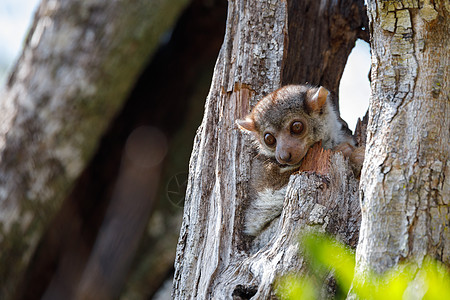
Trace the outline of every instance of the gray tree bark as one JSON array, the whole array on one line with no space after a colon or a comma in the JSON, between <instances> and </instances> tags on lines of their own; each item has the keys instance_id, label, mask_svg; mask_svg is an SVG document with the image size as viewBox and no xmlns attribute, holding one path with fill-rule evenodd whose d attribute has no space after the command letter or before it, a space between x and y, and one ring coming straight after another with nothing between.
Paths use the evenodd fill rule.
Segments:
<instances>
[{"instance_id":1,"label":"gray tree bark","mask_svg":"<svg viewBox=\"0 0 450 300\"><path fill-rule=\"evenodd\" d=\"M243 139L234 123L236 119L241 119L260 98L283 84L308 82L325 86L332 91L336 91L348 56L357 37L362 36L364 14L363 1L301 1L266 1L260 2L240 0L229 2L228 15L225 40L217 61L212 84L207 100L204 118L196 137L190 163L190 173L184 214L175 264L174 299L266 299L274 296L273 285L276 278L286 272L296 270L300 272L304 269L303 259L298 256L298 232L317 225L327 232L338 234L350 245L355 246L359 228L358 183L341 156L321 153L326 170L320 174L320 168L311 169L317 173L303 173L293 176L290 181L282 215L265 238L266 244L258 252L253 251L255 244L262 242L262 238L252 242L243 233L243 218L248 199L248 177L251 171L250 141Z\"/></svg>"},{"instance_id":2,"label":"gray tree bark","mask_svg":"<svg viewBox=\"0 0 450 300\"><path fill-rule=\"evenodd\" d=\"M357 274L362 277L371 270L381 273L405 260L413 262L415 267L420 267L426 255L450 265L450 169L449 163L450 137L450 93L449 62L450 6L448 1L389 1L373 0L368 2L372 52L372 95L370 101L366 155L361 180L362 223L357 255Z\"/></svg>"},{"instance_id":3,"label":"gray tree bark","mask_svg":"<svg viewBox=\"0 0 450 300\"><path fill-rule=\"evenodd\" d=\"M39 7L22 55L10 78L0 104L2 119L0 130L0 268L0 299L10 299L19 285L30 258L42 234L95 149L99 138L121 104L149 56L159 43L159 38L170 26L187 1L116 1L112 2L96 1L48 1L44 0Z\"/></svg>"}]
</instances>

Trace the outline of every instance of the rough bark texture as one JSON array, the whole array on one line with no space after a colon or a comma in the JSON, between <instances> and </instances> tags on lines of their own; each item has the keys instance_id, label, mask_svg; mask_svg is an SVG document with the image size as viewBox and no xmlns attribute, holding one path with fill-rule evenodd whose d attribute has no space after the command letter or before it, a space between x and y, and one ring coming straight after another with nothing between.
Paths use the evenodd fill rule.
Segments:
<instances>
[{"instance_id":1,"label":"rough bark texture","mask_svg":"<svg viewBox=\"0 0 450 300\"><path fill-rule=\"evenodd\" d=\"M211 290L211 299L250 299L271 299L275 297L273 283L283 275L289 273L306 274L308 266L299 250L299 240L300 234L313 230L317 230L337 236L340 240L355 248L357 242L360 223L360 214L358 188L359 183L354 177L347 163L340 154L332 154L328 151L316 150L311 151L317 154L306 158L305 162L314 165L314 160L319 159L322 163L305 172L300 172L292 176L288 185L283 211L279 219L274 221L271 226L253 242L257 244L258 251L241 251L233 254L228 265L215 276ZM323 290L328 289L325 282Z\"/></svg>"},{"instance_id":2,"label":"rough bark texture","mask_svg":"<svg viewBox=\"0 0 450 300\"><path fill-rule=\"evenodd\" d=\"M357 195L356 180L349 178L345 164L337 158L332 158L338 165L335 172L342 172L342 178L330 171L330 183L324 185L322 175L310 174L301 174L291 178L288 195L280 222L274 225L275 236L261 252L253 253L250 241L243 234L243 219L248 193L248 177L251 169L250 142L240 135L234 122L248 113L252 105L263 96L283 84L309 81L313 78L315 84L327 85L330 90L337 91L338 85L346 60L363 25L363 1L304 1L305 5L302 10L294 9L295 3L272 1L242 1L229 2L228 17L225 40L218 58L211 88L207 99L204 118L196 137L190 163L190 173L184 214L175 264L174 299L247 299L257 294L259 299L272 295L272 284L276 276L286 271L302 267L302 259L297 257L297 243L296 234L317 214L317 221L311 223L322 225L335 234L339 226L334 227L329 224L349 224L342 227L345 232L343 239L354 244L358 210L355 204ZM294 55L294 49L303 42L298 29L305 27L291 25L307 18L331 19L331 12L361 19L358 27L351 22L342 28L355 32L335 37L330 30L336 23L326 22L330 27L307 27L315 32L303 46L308 48L302 57ZM321 65L299 75L299 71L310 62L321 60ZM330 214L330 208L339 205L339 217ZM348 214L349 206L356 215L353 224ZM314 46L318 44L329 50L318 51ZM337 42L331 38L320 40L329 34L341 41ZM327 197L329 191L341 200ZM304 192L308 197L300 199ZM319 185L324 189L318 191Z\"/></svg>"},{"instance_id":3,"label":"rough bark texture","mask_svg":"<svg viewBox=\"0 0 450 300\"><path fill-rule=\"evenodd\" d=\"M119 107L151 53L158 44L160 36L170 26L178 12L183 8L184 1L161 2L157 1L121 1L107 2L95 1L42 1L21 57L8 83L6 92L0 104L2 115L2 125L0 129L0 249L0 287L0 299L8 299L15 292L37 244L47 226L95 149L100 136Z\"/></svg>"},{"instance_id":4,"label":"rough bark texture","mask_svg":"<svg viewBox=\"0 0 450 300\"><path fill-rule=\"evenodd\" d=\"M407 259L420 266L425 256L431 256L450 266L450 170L449 161L450 139L450 86L449 67L450 6L448 1L368 1L372 51L372 94L370 102L367 146L364 166L361 177L362 207L362 223L357 255L357 272L362 276L371 269L377 272L383 272Z\"/></svg>"}]
</instances>

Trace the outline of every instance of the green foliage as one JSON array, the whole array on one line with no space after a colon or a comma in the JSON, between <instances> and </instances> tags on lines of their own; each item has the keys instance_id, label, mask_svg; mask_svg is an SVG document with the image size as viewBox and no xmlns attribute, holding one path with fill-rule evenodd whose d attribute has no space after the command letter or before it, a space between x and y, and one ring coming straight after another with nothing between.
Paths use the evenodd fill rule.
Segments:
<instances>
[{"instance_id":1,"label":"green foliage","mask_svg":"<svg viewBox=\"0 0 450 300\"><path fill-rule=\"evenodd\" d=\"M309 277L300 277L293 275L288 275L283 277L281 281L277 287L277 292L278 296L282 299L294 299L311 300L316 299L315 282Z\"/></svg>"},{"instance_id":2,"label":"green foliage","mask_svg":"<svg viewBox=\"0 0 450 300\"><path fill-rule=\"evenodd\" d=\"M324 281L331 272L336 280L336 299L346 299L349 290L360 299L378 300L391 299L450 299L450 274L448 269L441 263L428 258L423 261L420 267L413 263L404 263L393 269L381 275L371 272L354 278L355 260L354 252L346 246L328 235L316 233L308 233L301 238L301 248L302 254L309 264L309 272L305 277L291 274L283 277L276 283L276 290L278 298L287 300L302 299L319 299L324 297L321 291Z\"/></svg>"}]
</instances>

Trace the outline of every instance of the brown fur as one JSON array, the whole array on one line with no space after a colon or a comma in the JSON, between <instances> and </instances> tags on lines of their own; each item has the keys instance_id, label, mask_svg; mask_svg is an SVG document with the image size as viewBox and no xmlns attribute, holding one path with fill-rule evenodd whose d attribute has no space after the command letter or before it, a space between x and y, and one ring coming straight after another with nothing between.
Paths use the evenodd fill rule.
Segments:
<instances>
[{"instance_id":1,"label":"brown fur","mask_svg":"<svg viewBox=\"0 0 450 300\"><path fill-rule=\"evenodd\" d=\"M295 86L291 85L280 88L259 101L250 113L242 120L237 121L239 128L243 131L251 134L256 146L252 168L251 183L252 190L250 203L246 213L246 233L255 236L270 222L281 213L285 189L291 174L299 169L305 156L310 148L317 143L321 143L324 149L334 149L353 159L362 164L360 151L354 154L355 142L346 124L339 116L332 103L331 95L327 89L303 85ZM271 139L268 146L265 142L264 137L269 134L276 140L273 144ZM292 129L294 124L302 123L301 130Z\"/></svg>"}]
</instances>

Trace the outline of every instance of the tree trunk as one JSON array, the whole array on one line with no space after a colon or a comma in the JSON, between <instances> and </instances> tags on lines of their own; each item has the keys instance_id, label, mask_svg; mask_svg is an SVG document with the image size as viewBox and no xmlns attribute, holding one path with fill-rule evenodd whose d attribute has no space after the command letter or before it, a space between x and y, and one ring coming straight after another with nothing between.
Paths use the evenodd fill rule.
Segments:
<instances>
[{"instance_id":1,"label":"tree trunk","mask_svg":"<svg viewBox=\"0 0 450 300\"><path fill-rule=\"evenodd\" d=\"M282 215L267 240L267 245L255 254L252 249L261 239L252 242L243 233L243 218L248 199L248 177L251 172L251 158L248 141L240 135L234 123L236 119L242 118L261 97L283 84L308 82L325 86L331 90L337 92L340 77L343 71L347 57L364 25L363 1L321 1L256 2L243 0L229 2L228 17L225 40L218 58L209 95L207 99L204 118L196 137L190 163L190 173L183 220L175 264L174 299L247 299L255 295L261 300L274 294L272 285L276 277L288 271L303 267L303 259L298 257L297 233L309 225L319 225L329 232L338 233L349 244L355 246L359 218L357 183L341 156L324 153L318 155L328 161L330 155L331 159L322 175L302 173L291 177Z\"/></svg>"},{"instance_id":2,"label":"tree trunk","mask_svg":"<svg viewBox=\"0 0 450 300\"><path fill-rule=\"evenodd\" d=\"M419 268L426 256L435 258L450 266L450 230L448 221L450 217L450 168L449 164L450 132L450 93L449 62L450 8L448 1L374 1L367 1L372 45L372 94L370 102L366 157L361 179L362 221L360 237L357 253L357 272L361 277L371 270L381 273L405 260L411 261Z\"/></svg>"},{"instance_id":3,"label":"tree trunk","mask_svg":"<svg viewBox=\"0 0 450 300\"><path fill-rule=\"evenodd\" d=\"M94 1L43 1L38 10L22 55L8 83L6 92L0 104L2 115L2 125L0 129L0 205L1 209L0 218L0 299L9 299L15 293L37 244L43 233L95 149L101 135L121 104L149 56L159 43L159 37L169 28L186 1L167 2L153 1L116 1L112 2Z\"/></svg>"}]
</instances>

